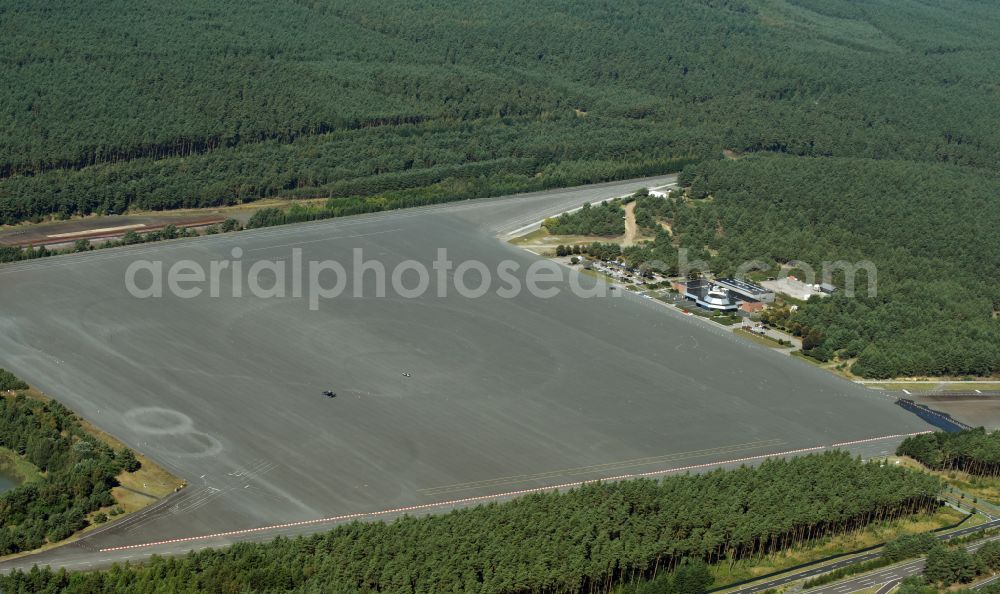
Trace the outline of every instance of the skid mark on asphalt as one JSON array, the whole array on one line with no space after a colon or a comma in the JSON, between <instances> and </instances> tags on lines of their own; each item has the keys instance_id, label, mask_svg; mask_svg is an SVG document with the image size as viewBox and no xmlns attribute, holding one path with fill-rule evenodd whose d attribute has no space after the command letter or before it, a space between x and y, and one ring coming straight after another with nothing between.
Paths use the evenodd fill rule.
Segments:
<instances>
[{"instance_id":1,"label":"skid mark on asphalt","mask_svg":"<svg viewBox=\"0 0 1000 594\"><path fill-rule=\"evenodd\" d=\"M290 247L314 243L332 241L340 239L357 238L365 237L397 232L403 230L400 228L391 229L352 235L333 236L321 238L313 240L306 240L277 245L272 245L260 248L247 249L245 253L257 252L286 247Z\"/></svg>"},{"instance_id":2,"label":"skid mark on asphalt","mask_svg":"<svg viewBox=\"0 0 1000 594\"><path fill-rule=\"evenodd\" d=\"M186 514L203 507L209 503L214 499L224 494L227 490L209 486L199 488L187 499L180 501L169 508L171 515Z\"/></svg>"},{"instance_id":3,"label":"skid mark on asphalt","mask_svg":"<svg viewBox=\"0 0 1000 594\"><path fill-rule=\"evenodd\" d=\"M156 517L164 510L169 510L173 503L180 501L187 497L191 494L190 490L186 490L174 496L163 500L114 523L105 529L100 529L89 534L87 538L92 538L105 530L131 532L134 528L147 523Z\"/></svg>"},{"instance_id":4,"label":"skid mark on asphalt","mask_svg":"<svg viewBox=\"0 0 1000 594\"><path fill-rule=\"evenodd\" d=\"M235 380L251 382L258 382L260 379L249 374L224 374L209 370L205 370L192 367L167 366L159 365L143 365L143 368L151 371L165 371L180 374L195 374L213 378ZM284 382L285 385L308 387L314 387L315 383L301 382L293 382L295 383Z\"/></svg>"},{"instance_id":5,"label":"skid mark on asphalt","mask_svg":"<svg viewBox=\"0 0 1000 594\"><path fill-rule=\"evenodd\" d=\"M268 473L278 467L278 463L260 459L255 462L248 468L240 468L233 472L226 475L240 482L251 481L260 477Z\"/></svg>"},{"instance_id":6,"label":"skid mark on asphalt","mask_svg":"<svg viewBox=\"0 0 1000 594\"><path fill-rule=\"evenodd\" d=\"M436 495L479 488L492 487L554 478L565 477L604 471L611 471L714 455L723 454L784 445L785 441L778 439L772 439L736 444L713 448L619 461L602 464L583 466L531 474L516 475L478 481L438 486L418 490L421 494Z\"/></svg>"},{"instance_id":7,"label":"skid mark on asphalt","mask_svg":"<svg viewBox=\"0 0 1000 594\"><path fill-rule=\"evenodd\" d=\"M467 497L458 499L419 504L375 511L353 513L336 516L207 534L135 544L102 548L101 552L121 551L223 538L227 539L265 532L338 523L353 520L370 519L408 513L451 508L493 501L498 501L527 494L569 489L581 486L588 481L578 481L561 484L537 487L487 495ZM930 433L931 430L911 433L887 435L826 445L820 445L782 452L774 452L727 460L607 477L596 480L615 481L645 477L665 476L669 474L713 468L764 460L768 458L798 455L857 444L869 443Z\"/></svg>"},{"instance_id":8,"label":"skid mark on asphalt","mask_svg":"<svg viewBox=\"0 0 1000 594\"><path fill-rule=\"evenodd\" d=\"M164 511L165 515L175 515L188 512L199 508L212 499L219 490L211 487L188 487L183 493L174 499ZM144 513L126 519L116 524L116 528L128 534L136 532L149 523L162 517L163 513Z\"/></svg>"},{"instance_id":9,"label":"skid mark on asphalt","mask_svg":"<svg viewBox=\"0 0 1000 594\"><path fill-rule=\"evenodd\" d=\"M185 492L176 497L165 511L165 515L174 516L188 514L204 507L218 499L234 492L252 489L257 496L261 494L270 495L266 491L252 486L253 481L277 468L279 464L259 458L246 468L238 468L232 472L225 474L219 486L210 485L205 478L205 485L188 487ZM127 518L116 524L116 528L122 529L126 533L134 533L150 522L162 517L161 513L148 513ZM271 495L277 499L281 498Z\"/></svg>"},{"instance_id":10,"label":"skid mark on asphalt","mask_svg":"<svg viewBox=\"0 0 1000 594\"><path fill-rule=\"evenodd\" d=\"M269 498L282 503L287 503L291 500L287 497L277 495L269 491L250 485L245 485L244 490L256 496L261 496Z\"/></svg>"},{"instance_id":11,"label":"skid mark on asphalt","mask_svg":"<svg viewBox=\"0 0 1000 594\"><path fill-rule=\"evenodd\" d=\"M170 514L188 514L205 506L217 499L235 491L239 491L250 487L253 481L278 467L278 464L264 460L256 460L250 467L237 469L225 475L224 480L225 484L218 487L209 485L199 487L197 492L192 497L179 502L170 508Z\"/></svg>"}]
</instances>

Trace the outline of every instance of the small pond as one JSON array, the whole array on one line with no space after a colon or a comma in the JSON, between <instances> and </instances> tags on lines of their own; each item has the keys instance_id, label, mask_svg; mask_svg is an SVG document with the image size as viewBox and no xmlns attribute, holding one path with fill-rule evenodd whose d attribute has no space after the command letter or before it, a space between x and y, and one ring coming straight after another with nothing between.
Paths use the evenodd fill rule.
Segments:
<instances>
[{"instance_id":1,"label":"small pond","mask_svg":"<svg viewBox=\"0 0 1000 594\"><path fill-rule=\"evenodd\" d=\"M12 475L6 473L0 470L0 493L5 492L15 487L19 484L18 480Z\"/></svg>"}]
</instances>

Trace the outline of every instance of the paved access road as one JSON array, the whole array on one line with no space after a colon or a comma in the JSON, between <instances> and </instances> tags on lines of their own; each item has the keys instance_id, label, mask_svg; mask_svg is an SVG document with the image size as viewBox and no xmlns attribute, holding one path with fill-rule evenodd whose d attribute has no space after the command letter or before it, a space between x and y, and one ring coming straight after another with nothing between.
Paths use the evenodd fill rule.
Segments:
<instances>
[{"instance_id":1,"label":"paved access road","mask_svg":"<svg viewBox=\"0 0 1000 594\"><path fill-rule=\"evenodd\" d=\"M996 575L989 578L979 583L972 587L972 589L979 589L984 587L995 582L1000 579L1000 575Z\"/></svg>"},{"instance_id":2,"label":"paved access road","mask_svg":"<svg viewBox=\"0 0 1000 594\"><path fill-rule=\"evenodd\" d=\"M915 560L890 567L824 586L811 589L807 592L818 594L846 594L883 584L896 584L908 577L921 574L925 564L925 558ZM1000 539L1000 536L994 536L979 542L969 544L966 549L973 553L986 542ZM979 530L1000 526L1000 521L995 520L990 523L975 527L964 532L966 534ZM953 538L959 535L959 531L949 537Z\"/></svg>"},{"instance_id":3,"label":"paved access road","mask_svg":"<svg viewBox=\"0 0 1000 594\"><path fill-rule=\"evenodd\" d=\"M489 496L581 481L708 465L871 438L926 430L929 426L882 395L638 297L580 299L569 292L566 280L547 283L561 290L556 297L502 296L492 291L477 299L458 295L374 296L375 271L359 279L363 297L352 297L355 247L390 271L410 259L429 266L443 247L452 262L479 261L491 272L506 260L525 270L541 259L496 239L517 228L581 204L672 181L669 177L416 209L67 256L0 267L0 363L188 481L190 486L154 509L118 522L72 545L0 565L7 569L39 562L80 569L148 555L326 529L338 522L385 510L384 518L474 504ZM160 260L165 270L183 260L209 269L212 262L247 271L257 263L284 261L287 281L297 247L304 262L334 260L343 264L350 278L344 294L311 312L306 296L260 298L234 295L232 277L222 274L217 295L139 299L125 291L127 267L141 259ZM899 438L847 445L865 456L891 452ZM260 273L261 285L270 287L276 271ZM477 287L477 272L466 274L467 286ZM338 392L334 400L321 395L328 389Z\"/></svg>"},{"instance_id":4,"label":"paved access road","mask_svg":"<svg viewBox=\"0 0 1000 594\"><path fill-rule=\"evenodd\" d=\"M921 558L852 577L808 590L809 594L845 594L887 583L897 583L907 577L922 573L925 559ZM728 594L752 594L776 588L793 582L818 576L840 568L876 559L882 554L879 550L854 556L820 566L790 572L775 577L767 581L755 583L739 589L729 591ZM960 529L941 535L941 540L948 540L1000 526L1000 519L991 519L988 523ZM1000 536L969 544L967 550L974 551L985 542L1000 539Z\"/></svg>"}]
</instances>

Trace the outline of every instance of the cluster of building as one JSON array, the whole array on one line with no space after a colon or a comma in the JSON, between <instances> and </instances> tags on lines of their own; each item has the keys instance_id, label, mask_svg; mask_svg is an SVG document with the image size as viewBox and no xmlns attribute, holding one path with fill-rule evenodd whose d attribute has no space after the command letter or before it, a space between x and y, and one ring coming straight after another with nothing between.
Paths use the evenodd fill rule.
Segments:
<instances>
[{"instance_id":1,"label":"cluster of building","mask_svg":"<svg viewBox=\"0 0 1000 594\"><path fill-rule=\"evenodd\" d=\"M673 281L672 286L677 292L706 310L733 313L740 311L751 313L762 311L769 304L774 302L776 293L773 288L731 277L714 279L701 278ZM595 260L587 263L588 266L618 281L637 286L665 282L670 279L660 274L641 269L616 260ZM836 290L832 285L824 284L813 287L821 294L830 294Z\"/></svg>"},{"instance_id":2,"label":"cluster of building","mask_svg":"<svg viewBox=\"0 0 1000 594\"><path fill-rule=\"evenodd\" d=\"M762 310L768 303L772 303L775 298L774 292L759 285L749 282L733 278L724 278L720 279L691 279L686 281L674 283L674 288L688 299L692 300L699 306L712 311L733 312L740 310L751 313Z\"/></svg>"},{"instance_id":3,"label":"cluster of building","mask_svg":"<svg viewBox=\"0 0 1000 594\"><path fill-rule=\"evenodd\" d=\"M636 267L631 267L624 263L613 260L606 261L595 261L591 263L593 269L619 281L629 284L640 286L649 283L666 282L667 278L651 271L643 271Z\"/></svg>"}]
</instances>

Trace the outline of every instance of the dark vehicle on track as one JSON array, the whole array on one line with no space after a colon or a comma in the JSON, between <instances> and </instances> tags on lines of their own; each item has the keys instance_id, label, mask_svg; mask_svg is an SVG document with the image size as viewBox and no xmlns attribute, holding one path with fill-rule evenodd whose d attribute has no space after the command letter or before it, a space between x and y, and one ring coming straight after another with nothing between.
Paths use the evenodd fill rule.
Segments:
<instances>
[{"instance_id":1,"label":"dark vehicle on track","mask_svg":"<svg viewBox=\"0 0 1000 594\"><path fill-rule=\"evenodd\" d=\"M323 395L329 398L334 398L336 397L336 393L332 391L326 390L324 392L323 390Z\"/></svg>"}]
</instances>

